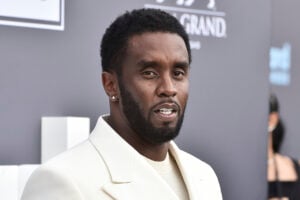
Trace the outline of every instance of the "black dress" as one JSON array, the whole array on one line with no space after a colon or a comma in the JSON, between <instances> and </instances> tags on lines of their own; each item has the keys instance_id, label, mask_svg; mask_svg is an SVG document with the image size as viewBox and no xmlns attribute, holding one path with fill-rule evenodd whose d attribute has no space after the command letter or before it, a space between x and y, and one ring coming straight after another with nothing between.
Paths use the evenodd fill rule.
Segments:
<instances>
[{"instance_id":1,"label":"black dress","mask_svg":"<svg viewBox=\"0 0 300 200\"><path fill-rule=\"evenodd\" d=\"M290 200L300 200L300 168L299 164L296 160L292 159L293 163L294 163L294 167L297 174L297 180L295 181L269 181L268 184L268 196L269 198L280 197L288 197L289 199Z\"/></svg>"}]
</instances>

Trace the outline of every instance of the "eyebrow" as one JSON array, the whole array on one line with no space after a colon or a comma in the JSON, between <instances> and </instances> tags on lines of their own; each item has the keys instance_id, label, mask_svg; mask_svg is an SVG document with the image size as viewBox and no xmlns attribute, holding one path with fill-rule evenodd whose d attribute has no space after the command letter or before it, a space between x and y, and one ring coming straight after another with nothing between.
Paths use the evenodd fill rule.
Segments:
<instances>
[{"instance_id":1,"label":"eyebrow","mask_svg":"<svg viewBox=\"0 0 300 200\"><path fill-rule=\"evenodd\" d=\"M155 61L152 61L142 60L137 63L140 67L146 68L149 67L153 67L159 65L159 63Z\"/></svg>"},{"instance_id":2,"label":"eyebrow","mask_svg":"<svg viewBox=\"0 0 300 200\"><path fill-rule=\"evenodd\" d=\"M142 60L137 63L140 67L144 68L157 66L160 65L159 62L153 61ZM175 62L174 66L175 68L177 67L186 68L190 67L190 66L189 62L183 61L177 61L179 62Z\"/></svg>"},{"instance_id":3,"label":"eyebrow","mask_svg":"<svg viewBox=\"0 0 300 200\"><path fill-rule=\"evenodd\" d=\"M176 67L185 68L189 68L190 66L189 62L181 61L177 62L176 62L174 66L176 69Z\"/></svg>"}]
</instances>

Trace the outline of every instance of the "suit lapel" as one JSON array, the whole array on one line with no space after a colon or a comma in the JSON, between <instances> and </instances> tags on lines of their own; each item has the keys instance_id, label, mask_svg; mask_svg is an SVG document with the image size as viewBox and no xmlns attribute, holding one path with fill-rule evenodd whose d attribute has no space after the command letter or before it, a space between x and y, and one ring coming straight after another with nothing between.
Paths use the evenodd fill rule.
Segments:
<instances>
[{"instance_id":1,"label":"suit lapel","mask_svg":"<svg viewBox=\"0 0 300 200\"><path fill-rule=\"evenodd\" d=\"M181 154L180 151L181 151L173 141L170 144L170 151L172 155L176 161L176 163L182 176L188 192L190 200L194 200L203 199L201 198L200 198L198 193L201 186L199 186L199 181L201 184L201 180L196 180L195 177L195 170L190 169L190 167L191 163L189 163L183 159Z\"/></svg>"},{"instance_id":2,"label":"suit lapel","mask_svg":"<svg viewBox=\"0 0 300 200\"><path fill-rule=\"evenodd\" d=\"M217 184L218 184L217 177L215 180L213 179L214 173L212 169L205 163L192 157L193 156L187 154L179 149L174 142L171 142L170 149L171 153L175 159L183 178L188 191L190 200L209 199L222 199L221 193L218 189Z\"/></svg>"},{"instance_id":3,"label":"suit lapel","mask_svg":"<svg viewBox=\"0 0 300 200\"><path fill-rule=\"evenodd\" d=\"M111 196L115 199L131 199L129 200L141 199L141 197L146 200L151 199L178 200L178 198L168 185L137 151L133 148L125 141L100 117L96 126L89 139L105 162L111 177L111 182L106 183L101 189Z\"/></svg>"}]
</instances>

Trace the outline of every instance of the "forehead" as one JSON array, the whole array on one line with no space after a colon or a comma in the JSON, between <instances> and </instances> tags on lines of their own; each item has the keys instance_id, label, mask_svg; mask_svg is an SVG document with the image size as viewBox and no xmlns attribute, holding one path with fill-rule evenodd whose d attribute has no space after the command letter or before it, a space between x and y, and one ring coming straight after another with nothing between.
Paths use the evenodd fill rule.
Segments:
<instances>
[{"instance_id":1,"label":"forehead","mask_svg":"<svg viewBox=\"0 0 300 200\"><path fill-rule=\"evenodd\" d=\"M188 52L185 44L183 39L178 35L174 33L156 32L147 32L141 34L132 36L128 41L127 49L126 53L128 57L135 56L140 58L147 57L162 57L170 59L178 59L188 61Z\"/></svg>"}]
</instances>

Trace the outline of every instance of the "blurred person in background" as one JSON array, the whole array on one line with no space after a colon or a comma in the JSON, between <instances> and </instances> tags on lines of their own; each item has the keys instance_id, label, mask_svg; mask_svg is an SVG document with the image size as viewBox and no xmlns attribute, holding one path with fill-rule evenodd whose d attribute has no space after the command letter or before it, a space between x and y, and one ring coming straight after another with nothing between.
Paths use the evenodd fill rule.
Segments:
<instances>
[{"instance_id":1,"label":"blurred person in background","mask_svg":"<svg viewBox=\"0 0 300 200\"><path fill-rule=\"evenodd\" d=\"M268 200L300 200L300 183L299 179L300 171L299 161L287 156L280 154L280 148L284 138L285 132L285 128L279 114L279 103L277 97L272 93L269 98L269 109L268 140L268 170L267 174L268 186Z\"/></svg>"}]
</instances>

